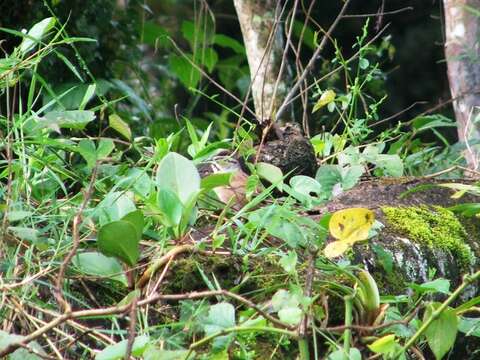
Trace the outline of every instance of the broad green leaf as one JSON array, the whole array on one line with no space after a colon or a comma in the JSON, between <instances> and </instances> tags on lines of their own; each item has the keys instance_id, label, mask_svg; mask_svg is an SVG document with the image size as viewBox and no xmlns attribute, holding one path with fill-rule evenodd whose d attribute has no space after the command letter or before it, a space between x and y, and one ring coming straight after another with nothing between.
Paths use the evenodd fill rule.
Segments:
<instances>
[{"instance_id":1,"label":"broad green leaf","mask_svg":"<svg viewBox=\"0 0 480 360\"><path fill-rule=\"evenodd\" d=\"M474 318L460 317L460 321L458 325L458 330L463 333L467 336L471 336L480 337L480 318Z\"/></svg>"},{"instance_id":2,"label":"broad green leaf","mask_svg":"<svg viewBox=\"0 0 480 360\"><path fill-rule=\"evenodd\" d=\"M215 34L213 42L217 45L223 47L232 49L234 51L239 54L245 54L245 49L243 45L240 42L233 38L222 34Z\"/></svg>"},{"instance_id":3,"label":"broad green leaf","mask_svg":"<svg viewBox=\"0 0 480 360\"><path fill-rule=\"evenodd\" d=\"M446 279L440 278L438 278L438 279L420 284L409 284L409 287L413 289L415 291L420 294L429 293L435 293L437 292L445 294L450 294L450 281Z\"/></svg>"},{"instance_id":4,"label":"broad green leaf","mask_svg":"<svg viewBox=\"0 0 480 360\"><path fill-rule=\"evenodd\" d=\"M365 171L364 166L360 165L352 165L354 166L349 166L343 169L342 170L342 186L343 190L348 190L354 187L359 181L361 177Z\"/></svg>"},{"instance_id":5,"label":"broad green leaf","mask_svg":"<svg viewBox=\"0 0 480 360\"><path fill-rule=\"evenodd\" d=\"M283 254L279 262L281 267L288 273L290 274L294 274L296 269L297 261L297 253L294 251L289 251L288 254Z\"/></svg>"},{"instance_id":6,"label":"broad green leaf","mask_svg":"<svg viewBox=\"0 0 480 360\"><path fill-rule=\"evenodd\" d=\"M328 200L331 196L334 188L336 184L341 184L343 179L340 166L335 165L323 165L318 169L315 177L316 181L320 184L322 191L323 196Z\"/></svg>"},{"instance_id":7,"label":"broad green leaf","mask_svg":"<svg viewBox=\"0 0 480 360\"><path fill-rule=\"evenodd\" d=\"M154 182L144 169L136 168L130 168L125 175L120 175L116 176L116 183L119 188L127 190L131 190L137 195L143 198L147 198L154 186Z\"/></svg>"},{"instance_id":8,"label":"broad green leaf","mask_svg":"<svg viewBox=\"0 0 480 360\"><path fill-rule=\"evenodd\" d=\"M398 345L395 339L395 335L391 334L392 335L387 335L380 338L374 341L372 344L368 345L368 347L372 352L382 354L388 355L390 354L394 354L398 348Z\"/></svg>"},{"instance_id":9,"label":"broad green leaf","mask_svg":"<svg viewBox=\"0 0 480 360\"><path fill-rule=\"evenodd\" d=\"M197 196L200 190L200 176L197 169L192 161L175 152L171 152L163 158L158 167L156 175L157 186L159 190L166 189L172 191L180 200L185 207L192 199Z\"/></svg>"},{"instance_id":10,"label":"broad green leaf","mask_svg":"<svg viewBox=\"0 0 480 360\"><path fill-rule=\"evenodd\" d=\"M178 77L181 82L187 89L191 87L195 88L200 80L201 76L200 72L186 59L184 57L175 55L169 55L169 66L172 72ZM191 54L187 56L191 58Z\"/></svg>"},{"instance_id":11,"label":"broad green leaf","mask_svg":"<svg viewBox=\"0 0 480 360\"><path fill-rule=\"evenodd\" d=\"M211 306L204 324L204 330L207 336L217 333L225 329L234 327L236 323L235 318L235 310L234 306L228 303L222 302ZM227 348L233 338L233 334L217 337L213 342L213 346L214 350L219 350Z\"/></svg>"},{"instance_id":12,"label":"broad green leaf","mask_svg":"<svg viewBox=\"0 0 480 360\"><path fill-rule=\"evenodd\" d=\"M221 173L214 173L207 176L201 179L201 188L205 190L209 190L217 187L230 185L230 183L234 174L233 172L225 172Z\"/></svg>"},{"instance_id":13,"label":"broad green leaf","mask_svg":"<svg viewBox=\"0 0 480 360\"><path fill-rule=\"evenodd\" d=\"M72 263L77 267L79 271L85 274L109 278L118 281L127 286L127 280L121 265L115 258L109 257L97 252L86 252L77 254L72 260Z\"/></svg>"},{"instance_id":14,"label":"broad green leaf","mask_svg":"<svg viewBox=\"0 0 480 360\"><path fill-rule=\"evenodd\" d=\"M331 103L335 100L336 94L333 90L327 90L322 93L322 94L319 99L316 103L313 108L312 113L314 113L325 106L330 104Z\"/></svg>"},{"instance_id":15,"label":"broad green leaf","mask_svg":"<svg viewBox=\"0 0 480 360\"><path fill-rule=\"evenodd\" d=\"M434 320L426 330L425 335L430 348L434 354L437 360L442 359L445 354L453 347L456 339L458 328L458 319L454 309L447 307L436 320ZM424 322L432 316L433 312L441 306L441 303L432 303L427 306L423 320Z\"/></svg>"},{"instance_id":16,"label":"broad green leaf","mask_svg":"<svg viewBox=\"0 0 480 360\"><path fill-rule=\"evenodd\" d=\"M107 158L114 149L115 147L114 143L112 139L101 139L98 144L98 146L96 150L96 154L97 160L101 160Z\"/></svg>"},{"instance_id":17,"label":"broad green leaf","mask_svg":"<svg viewBox=\"0 0 480 360\"><path fill-rule=\"evenodd\" d=\"M362 357L360 351L356 348L351 348L349 354L345 354L347 353L342 349L336 351L331 353L327 358L327 360L362 360Z\"/></svg>"},{"instance_id":18,"label":"broad green leaf","mask_svg":"<svg viewBox=\"0 0 480 360\"><path fill-rule=\"evenodd\" d=\"M130 193L122 191L115 191L108 193L105 197L97 206L95 210L94 216L98 216L101 225L114 221L120 220L126 215L136 210L135 204L132 199L133 195Z\"/></svg>"},{"instance_id":19,"label":"broad green leaf","mask_svg":"<svg viewBox=\"0 0 480 360\"><path fill-rule=\"evenodd\" d=\"M129 126L119 115L115 114L111 114L109 117L109 126L120 134L128 140L131 140L132 136L131 130Z\"/></svg>"},{"instance_id":20,"label":"broad green leaf","mask_svg":"<svg viewBox=\"0 0 480 360\"><path fill-rule=\"evenodd\" d=\"M293 190L301 194L309 196L313 193L317 195L321 193L322 189L320 184L314 179L307 176L299 175L291 178L290 184Z\"/></svg>"},{"instance_id":21,"label":"broad green leaf","mask_svg":"<svg viewBox=\"0 0 480 360\"><path fill-rule=\"evenodd\" d=\"M302 310L298 307L290 307L288 308L283 308L280 310L278 312L279 319L283 322L287 323L285 324L295 325L299 324L302 318Z\"/></svg>"},{"instance_id":22,"label":"broad green leaf","mask_svg":"<svg viewBox=\"0 0 480 360\"><path fill-rule=\"evenodd\" d=\"M19 348L8 356L7 360L42 360L42 357L36 355L24 348ZM11 344L24 340L24 336L14 334L10 334L4 331L0 330L0 351L4 349ZM46 354L40 345L35 341L31 341L26 347L33 349L41 355L46 355Z\"/></svg>"},{"instance_id":23,"label":"broad green leaf","mask_svg":"<svg viewBox=\"0 0 480 360\"><path fill-rule=\"evenodd\" d=\"M28 241L32 243L36 243L38 239L38 230L32 228L26 227L9 226L8 229L11 232L17 237L23 240L24 240Z\"/></svg>"},{"instance_id":24,"label":"broad green leaf","mask_svg":"<svg viewBox=\"0 0 480 360\"><path fill-rule=\"evenodd\" d=\"M140 255L138 246L140 239L138 236L137 230L133 224L127 221L120 220L109 223L101 227L98 233L97 238L98 246L101 252L108 256L116 257L131 266L135 265Z\"/></svg>"},{"instance_id":25,"label":"broad green leaf","mask_svg":"<svg viewBox=\"0 0 480 360\"><path fill-rule=\"evenodd\" d=\"M280 289L273 295L272 300L271 299L273 309L277 312L281 310L281 309L290 308L294 308L299 306L299 301L297 297L295 295L284 289Z\"/></svg>"},{"instance_id":26,"label":"broad green leaf","mask_svg":"<svg viewBox=\"0 0 480 360\"><path fill-rule=\"evenodd\" d=\"M33 213L28 211L18 210L13 210L8 212L8 219L10 223L22 220L33 215Z\"/></svg>"},{"instance_id":27,"label":"broad green leaf","mask_svg":"<svg viewBox=\"0 0 480 360\"><path fill-rule=\"evenodd\" d=\"M99 353L95 356L95 360L114 360L123 359L127 350L128 338L113 345L110 345L106 347ZM140 335L142 336L137 336L134 340L132 348L132 355L137 357L141 356L145 350L147 346L149 341L149 337L145 335Z\"/></svg>"},{"instance_id":28,"label":"broad green leaf","mask_svg":"<svg viewBox=\"0 0 480 360\"><path fill-rule=\"evenodd\" d=\"M158 43L159 45L164 46L168 44L168 38L169 34L164 28L158 25L153 21L145 21L142 29L141 38L144 43L154 46Z\"/></svg>"},{"instance_id":29,"label":"broad green leaf","mask_svg":"<svg viewBox=\"0 0 480 360\"><path fill-rule=\"evenodd\" d=\"M97 158L96 150L95 145L92 140L86 139L82 139L78 144L78 151L80 154L86 161L89 168L93 168L95 166Z\"/></svg>"},{"instance_id":30,"label":"broad green leaf","mask_svg":"<svg viewBox=\"0 0 480 360\"><path fill-rule=\"evenodd\" d=\"M183 206L179 199L174 192L168 189L159 189L157 196L157 204L164 217L166 221L166 225L170 227L178 226L180 224L183 210Z\"/></svg>"},{"instance_id":31,"label":"broad green leaf","mask_svg":"<svg viewBox=\"0 0 480 360\"><path fill-rule=\"evenodd\" d=\"M54 17L50 17L44 19L33 26L27 33L28 37L24 37L21 44L19 48L21 53L24 55L28 52L34 48L35 44L39 43L47 33L55 25L56 21Z\"/></svg>"},{"instance_id":32,"label":"broad green leaf","mask_svg":"<svg viewBox=\"0 0 480 360\"><path fill-rule=\"evenodd\" d=\"M384 176L398 177L403 176L404 169L404 165L402 159L398 155L394 154L395 155L380 154L374 162L377 167L382 169Z\"/></svg>"},{"instance_id":33,"label":"broad green leaf","mask_svg":"<svg viewBox=\"0 0 480 360\"><path fill-rule=\"evenodd\" d=\"M256 168L258 176L266 180L277 187L278 190L283 191L283 174L280 168L271 164L263 162L256 163Z\"/></svg>"},{"instance_id":34,"label":"broad green leaf","mask_svg":"<svg viewBox=\"0 0 480 360\"><path fill-rule=\"evenodd\" d=\"M167 350L158 348L153 345L149 345L145 351L143 355L143 360L187 360L195 358L195 352L193 352L188 356L190 350Z\"/></svg>"},{"instance_id":35,"label":"broad green leaf","mask_svg":"<svg viewBox=\"0 0 480 360\"><path fill-rule=\"evenodd\" d=\"M296 224L286 219L280 218L278 217L267 223L266 229L269 234L273 236L277 237L283 240L292 248L296 248L298 245L303 243L305 239L303 235L300 227Z\"/></svg>"},{"instance_id":36,"label":"broad green leaf","mask_svg":"<svg viewBox=\"0 0 480 360\"><path fill-rule=\"evenodd\" d=\"M95 119L95 115L93 111L81 110L66 110L64 111L52 111L45 114L43 118L39 119L38 122L40 128L49 128L54 130L58 130L60 128L65 128L79 130L83 130L87 124Z\"/></svg>"},{"instance_id":37,"label":"broad green leaf","mask_svg":"<svg viewBox=\"0 0 480 360\"><path fill-rule=\"evenodd\" d=\"M144 222L144 218L143 214L141 210L136 210L125 215L121 220L129 222L135 227L137 234L138 238L141 238L143 233Z\"/></svg>"}]
</instances>

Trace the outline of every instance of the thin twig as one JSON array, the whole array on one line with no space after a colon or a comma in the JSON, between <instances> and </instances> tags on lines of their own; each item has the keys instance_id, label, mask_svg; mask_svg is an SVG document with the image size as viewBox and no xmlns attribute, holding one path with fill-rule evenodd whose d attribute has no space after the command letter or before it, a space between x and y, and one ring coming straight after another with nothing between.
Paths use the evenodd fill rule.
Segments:
<instances>
[{"instance_id":1,"label":"thin twig","mask_svg":"<svg viewBox=\"0 0 480 360\"><path fill-rule=\"evenodd\" d=\"M328 39L344 14L351 0L346 0L339 14L334 21L323 38L310 60L307 64L302 74L293 86L285 98L281 105L276 114L276 118L280 118L295 94L298 90L300 86L303 81L307 76L314 66L317 59L320 54L323 50L326 44Z\"/></svg>"},{"instance_id":2,"label":"thin twig","mask_svg":"<svg viewBox=\"0 0 480 360\"><path fill-rule=\"evenodd\" d=\"M69 320L88 317L95 317L109 315L121 314L125 313L131 309L131 304L116 306L103 308L82 310L66 312L55 318L51 321L35 331L25 336L19 341L12 342L7 346L0 350L0 358L9 354L24 345L34 340L63 323ZM274 317L270 315L249 300L241 296L225 290L217 290L213 291L194 292L183 294L156 294L148 298L138 301L137 306L140 307L160 301L171 301L190 300L209 297L225 296L236 300L254 309L256 312L267 320L281 328L292 330L292 326L286 324Z\"/></svg>"},{"instance_id":3,"label":"thin twig","mask_svg":"<svg viewBox=\"0 0 480 360\"><path fill-rule=\"evenodd\" d=\"M80 235L80 227L82 220L83 211L84 211L92 195L97 174L98 167L98 163L94 166L89 185L86 192L85 192L83 201L79 209L73 218L72 233L72 248L63 261L59 269L59 272L55 284L54 295L58 303L63 309L65 313L71 312L71 307L64 297L62 292L62 288L65 274L67 268L78 248L81 240Z\"/></svg>"},{"instance_id":4,"label":"thin twig","mask_svg":"<svg viewBox=\"0 0 480 360\"><path fill-rule=\"evenodd\" d=\"M407 11L414 10L413 6L410 6L402 8L396 10L379 12L377 13L355 14L347 14L343 15L343 18L360 18L378 16L391 15L401 13Z\"/></svg>"}]
</instances>

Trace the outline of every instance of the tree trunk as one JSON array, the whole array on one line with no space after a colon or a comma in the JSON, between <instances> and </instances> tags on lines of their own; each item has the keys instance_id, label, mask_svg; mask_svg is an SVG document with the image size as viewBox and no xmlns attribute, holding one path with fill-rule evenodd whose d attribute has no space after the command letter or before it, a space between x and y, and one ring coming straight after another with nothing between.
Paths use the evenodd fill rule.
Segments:
<instances>
[{"instance_id":1,"label":"tree trunk","mask_svg":"<svg viewBox=\"0 0 480 360\"><path fill-rule=\"evenodd\" d=\"M282 80L279 82L276 90L276 81L280 71L283 51L283 39L282 28L280 24L281 8L279 1L269 0L234 0L234 3L240 24L246 50L251 75L252 87L252 92L257 120L261 123L271 116L271 110L275 111L279 106L285 95L286 91L286 83Z\"/></svg>"},{"instance_id":2,"label":"tree trunk","mask_svg":"<svg viewBox=\"0 0 480 360\"><path fill-rule=\"evenodd\" d=\"M444 0L445 23L446 35L445 50L448 69L448 75L453 103L458 129L459 140L466 143L467 149L465 153L468 166L475 171L479 169L479 148L470 143L480 140L480 123L474 120L480 112L478 106L480 106L480 47L479 43L480 15L474 12L480 10L480 0Z\"/></svg>"}]
</instances>

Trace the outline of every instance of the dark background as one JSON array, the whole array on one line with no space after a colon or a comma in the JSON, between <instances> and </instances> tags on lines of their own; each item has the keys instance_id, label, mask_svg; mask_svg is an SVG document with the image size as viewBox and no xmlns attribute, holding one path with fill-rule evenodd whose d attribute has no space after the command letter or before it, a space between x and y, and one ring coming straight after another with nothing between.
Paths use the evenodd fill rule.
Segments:
<instances>
[{"instance_id":1,"label":"dark background","mask_svg":"<svg viewBox=\"0 0 480 360\"><path fill-rule=\"evenodd\" d=\"M152 20L176 34L180 34L180 23L186 19L193 19L198 1L148 0L148 11L135 1L92 0L86 1L58 0L54 1L26 0L2 0L0 4L0 26L15 29L29 28L37 21L50 15L46 2L62 21L68 22L67 30L70 36L85 36L97 39L99 43L79 44L77 48L94 76L103 79L131 77L132 64L149 61L155 65L165 60L139 45L139 28L143 20ZM388 98L380 113L382 117L388 117L408 107L418 101L424 101L403 114L398 120L408 120L423 111L449 99L449 93L443 49L442 5L439 0L385 0L384 12L409 7L414 9L396 14L383 16L382 25L390 24L385 34L390 34L395 53L392 60L386 59L382 62L382 69L387 76L384 85ZM216 17L216 30L242 41L239 27L231 0L208 1ZM161 72L156 72L148 81L162 83L158 95L153 91L153 97L168 94L170 99L157 102L155 112L171 114L176 101L188 100L182 87L164 83ZM345 54L354 52L351 47L365 22L365 18L351 18L342 20L334 34ZM53 56L42 65L46 79L54 85L76 80L73 74ZM312 15L324 28L328 28L341 7L341 1L317 1ZM376 13L381 5L382 0L353 0L347 14ZM2 32L2 49L8 53L18 42L18 38ZM215 106L203 99L195 109L199 113L217 110ZM374 36L379 18L372 18L369 37ZM75 63L76 57L69 47L61 50ZM438 110L449 116L453 116L450 105ZM326 59L332 55L332 48L328 48L323 55Z\"/></svg>"}]
</instances>

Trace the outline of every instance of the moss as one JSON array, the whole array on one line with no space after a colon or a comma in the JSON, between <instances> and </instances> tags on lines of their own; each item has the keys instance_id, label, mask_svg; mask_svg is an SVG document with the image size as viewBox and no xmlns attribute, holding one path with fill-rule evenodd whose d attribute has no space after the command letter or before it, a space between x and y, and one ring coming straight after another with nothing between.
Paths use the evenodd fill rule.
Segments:
<instances>
[{"instance_id":1,"label":"moss","mask_svg":"<svg viewBox=\"0 0 480 360\"><path fill-rule=\"evenodd\" d=\"M419 207L381 207L385 217L391 228L406 235L413 241L426 246L432 249L436 248L449 252L458 259L459 266L465 269L471 265L474 259L473 253L470 248L466 243L467 239L467 234L463 226L454 214L450 211L444 208L437 206L432 207L423 206Z\"/></svg>"}]
</instances>

